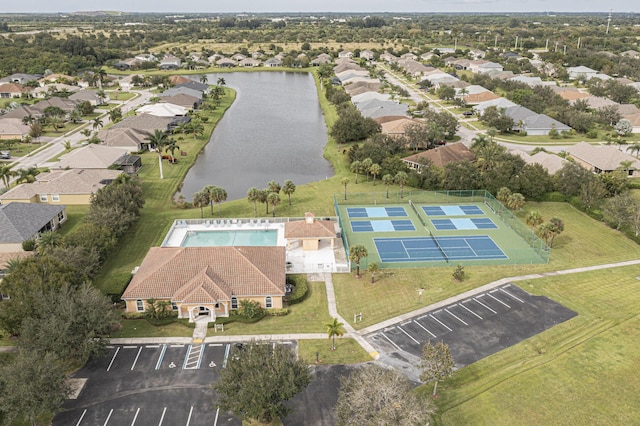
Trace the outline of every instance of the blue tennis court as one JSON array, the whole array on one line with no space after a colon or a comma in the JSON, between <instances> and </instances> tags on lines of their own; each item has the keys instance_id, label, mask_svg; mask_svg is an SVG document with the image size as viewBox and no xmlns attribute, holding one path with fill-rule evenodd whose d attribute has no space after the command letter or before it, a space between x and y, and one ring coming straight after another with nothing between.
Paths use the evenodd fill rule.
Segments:
<instances>
[{"instance_id":1,"label":"blue tennis court","mask_svg":"<svg viewBox=\"0 0 640 426\"><path fill-rule=\"evenodd\" d=\"M349 218L366 218L389 217L404 217L408 216L406 210L402 207L347 207L346 210Z\"/></svg>"},{"instance_id":2,"label":"blue tennis court","mask_svg":"<svg viewBox=\"0 0 640 426\"><path fill-rule=\"evenodd\" d=\"M465 230L488 229L496 229L497 225L489 218L453 218L451 219L432 219L431 222L436 230Z\"/></svg>"},{"instance_id":3,"label":"blue tennis court","mask_svg":"<svg viewBox=\"0 0 640 426\"><path fill-rule=\"evenodd\" d=\"M506 259L507 257L488 235L482 236L448 236L436 237L437 241L429 237L387 238L374 238L373 240L382 262L448 261L467 260Z\"/></svg>"},{"instance_id":4,"label":"blue tennis court","mask_svg":"<svg viewBox=\"0 0 640 426\"><path fill-rule=\"evenodd\" d=\"M405 231L415 231L416 229L411 221L412 220L379 220L371 221L366 220L362 221L351 221L351 227L353 232L382 232Z\"/></svg>"},{"instance_id":5,"label":"blue tennis court","mask_svg":"<svg viewBox=\"0 0 640 426\"><path fill-rule=\"evenodd\" d=\"M478 206L474 205L448 205L444 206L422 206L423 210L427 216L454 216L477 215L484 215L485 213Z\"/></svg>"}]
</instances>

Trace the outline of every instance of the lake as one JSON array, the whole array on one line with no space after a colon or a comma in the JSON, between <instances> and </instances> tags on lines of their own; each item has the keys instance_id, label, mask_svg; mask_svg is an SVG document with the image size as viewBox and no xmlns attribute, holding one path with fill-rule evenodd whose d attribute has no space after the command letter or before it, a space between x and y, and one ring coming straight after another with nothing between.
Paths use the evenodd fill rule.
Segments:
<instances>
[{"instance_id":1,"label":"lake","mask_svg":"<svg viewBox=\"0 0 640 426\"><path fill-rule=\"evenodd\" d=\"M237 97L215 129L209 142L185 178L181 192L187 201L191 201L194 193L209 185L215 185L224 188L228 194L228 200L245 198L249 187L266 188L269 181L274 180L282 184L289 179L299 185L324 179L334 175L331 165L323 156L323 149L328 139L327 129L320 106L313 77L307 73L265 72L207 74L209 83L214 84L220 76L224 78L227 86L237 91Z\"/></svg>"}]
</instances>

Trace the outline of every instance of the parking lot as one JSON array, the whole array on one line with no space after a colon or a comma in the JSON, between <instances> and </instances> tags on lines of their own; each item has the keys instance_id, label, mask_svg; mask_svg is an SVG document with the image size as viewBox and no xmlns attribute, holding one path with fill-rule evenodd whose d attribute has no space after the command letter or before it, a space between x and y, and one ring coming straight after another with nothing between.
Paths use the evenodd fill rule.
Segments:
<instances>
[{"instance_id":1,"label":"parking lot","mask_svg":"<svg viewBox=\"0 0 640 426\"><path fill-rule=\"evenodd\" d=\"M457 367L465 366L524 340L573 317L578 314L543 296L533 296L511 283L492 290L430 312L415 317L391 327L370 333L365 338L383 353L404 352L420 357L423 345L430 340L434 342L441 340L448 344Z\"/></svg>"},{"instance_id":2,"label":"parking lot","mask_svg":"<svg viewBox=\"0 0 640 426\"><path fill-rule=\"evenodd\" d=\"M215 403L215 394L210 386L220 378L221 372L233 358L235 343L212 343L203 345L175 344L125 345L109 346L105 355L97 359L90 360L85 366L73 375L74 379L87 379L77 399L66 400L62 410L53 420L53 426L110 425L183 425L187 426L206 425L241 425L241 421L221 411ZM281 342L269 344L285 344L296 350L297 342Z\"/></svg>"}]
</instances>

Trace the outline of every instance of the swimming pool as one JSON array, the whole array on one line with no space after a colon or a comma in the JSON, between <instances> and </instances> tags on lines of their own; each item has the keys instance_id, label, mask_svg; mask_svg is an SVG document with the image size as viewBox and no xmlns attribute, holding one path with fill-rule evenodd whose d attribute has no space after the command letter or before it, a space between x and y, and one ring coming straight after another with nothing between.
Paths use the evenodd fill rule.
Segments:
<instances>
[{"instance_id":1,"label":"swimming pool","mask_svg":"<svg viewBox=\"0 0 640 426\"><path fill-rule=\"evenodd\" d=\"M277 230L221 230L219 231L187 231L187 232L181 244L182 247L200 247L223 246L277 246Z\"/></svg>"}]
</instances>

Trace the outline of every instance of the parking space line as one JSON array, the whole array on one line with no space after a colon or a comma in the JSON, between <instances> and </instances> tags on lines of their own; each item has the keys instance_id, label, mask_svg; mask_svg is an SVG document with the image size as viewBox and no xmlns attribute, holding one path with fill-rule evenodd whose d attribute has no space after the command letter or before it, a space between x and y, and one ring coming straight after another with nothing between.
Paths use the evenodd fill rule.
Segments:
<instances>
[{"instance_id":1,"label":"parking space line","mask_svg":"<svg viewBox=\"0 0 640 426\"><path fill-rule=\"evenodd\" d=\"M452 331L452 329L450 328L445 324L439 320L431 314L429 316L437 322L447 329L447 330Z\"/></svg>"},{"instance_id":2,"label":"parking space line","mask_svg":"<svg viewBox=\"0 0 640 426\"><path fill-rule=\"evenodd\" d=\"M201 348L199 357L197 365L197 367L195 368L200 369L204 353L205 346L203 345L201 345Z\"/></svg>"},{"instance_id":3,"label":"parking space line","mask_svg":"<svg viewBox=\"0 0 640 426\"><path fill-rule=\"evenodd\" d=\"M82 414L80 418L76 424L76 426L79 426L81 423L83 419L87 412L87 409L85 409Z\"/></svg>"},{"instance_id":4,"label":"parking space line","mask_svg":"<svg viewBox=\"0 0 640 426\"><path fill-rule=\"evenodd\" d=\"M110 369L120 349L120 347L117 347L115 352L106 370L106 371L110 371Z\"/></svg>"},{"instance_id":5,"label":"parking space line","mask_svg":"<svg viewBox=\"0 0 640 426\"><path fill-rule=\"evenodd\" d=\"M469 312L474 315L478 318L482 320L483 318L479 315L465 306L465 305L461 303L460 306L465 309Z\"/></svg>"},{"instance_id":6,"label":"parking space line","mask_svg":"<svg viewBox=\"0 0 640 426\"><path fill-rule=\"evenodd\" d=\"M140 411L140 408L138 408L136 412L132 421L131 426L134 426L135 423Z\"/></svg>"},{"instance_id":7,"label":"parking space line","mask_svg":"<svg viewBox=\"0 0 640 426\"><path fill-rule=\"evenodd\" d=\"M181 348L186 346L183 344L173 344L169 346L172 348Z\"/></svg>"},{"instance_id":8,"label":"parking space line","mask_svg":"<svg viewBox=\"0 0 640 426\"><path fill-rule=\"evenodd\" d=\"M191 406L188 418L186 424L186 426L189 426L192 415L193 410L193 406Z\"/></svg>"},{"instance_id":9,"label":"parking space line","mask_svg":"<svg viewBox=\"0 0 640 426\"><path fill-rule=\"evenodd\" d=\"M207 345L210 347L219 347L224 346L224 344L216 343L212 343Z\"/></svg>"},{"instance_id":10,"label":"parking space line","mask_svg":"<svg viewBox=\"0 0 640 426\"><path fill-rule=\"evenodd\" d=\"M501 291L510 297L520 302L520 303L524 303L526 302L522 300L514 295L513 295L505 290L504 288L500 288L500 292Z\"/></svg>"},{"instance_id":11,"label":"parking space line","mask_svg":"<svg viewBox=\"0 0 640 426\"><path fill-rule=\"evenodd\" d=\"M423 329L428 333L434 338L436 338L436 335L435 335L426 328L421 324L416 321L414 321L414 323Z\"/></svg>"},{"instance_id":12,"label":"parking space line","mask_svg":"<svg viewBox=\"0 0 640 426\"><path fill-rule=\"evenodd\" d=\"M218 407L216 411L215 419L214 422L214 426L217 426L217 423L219 415L220 408Z\"/></svg>"},{"instance_id":13,"label":"parking space line","mask_svg":"<svg viewBox=\"0 0 640 426\"><path fill-rule=\"evenodd\" d=\"M229 355L230 349L230 344L228 344L226 345L225 354L224 356L222 368L226 368L227 360Z\"/></svg>"},{"instance_id":14,"label":"parking space line","mask_svg":"<svg viewBox=\"0 0 640 426\"><path fill-rule=\"evenodd\" d=\"M114 410L112 409L111 409L103 425L104 426L106 426L107 425Z\"/></svg>"},{"instance_id":15,"label":"parking space line","mask_svg":"<svg viewBox=\"0 0 640 426\"><path fill-rule=\"evenodd\" d=\"M128 346L123 346L124 349L133 349L137 348L137 345L126 345Z\"/></svg>"},{"instance_id":16,"label":"parking space line","mask_svg":"<svg viewBox=\"0 0 640 426\"><path fill-rule=\"evenodd\" d=\"M492 298L505 306L510 309L511 308L510 306L499 299L498 299L491 294L488 294L488 296Z\"/></svg>"},{"instance_id":17,"label":"parking space line","mask_svg":"<svg viewBox=\"0 0 640 426\"><path fill-rule=\"evenodd\" d=\"M191 352L192 344L188 345L187 351L184 359L182 369L185 369L189 360L190 352Z\"/></svg>"},{"instance_id":18,"label":"parking space line","mask_svg":"<svg viewBox=\"0 0 640 426\"><path fill-rule=\"evenodd\" d=\"M399 350L403 350L400 347L387 336L383 333L385 332L378 333L385 338L394 346Z\"/></svg>"},{"instance_id":19,"label":"parking space line","mask_svg":"<svg viewBox=\"0 0 640 426\"><path fill-rule=\"evenodd\" d=\"M161 426L163 422L163 418L164 419L167 408L168 407L164 407L159 424L158 426Z\"/></svg>"},{"instance_id":20,"label":"parking space line","mask_svg":"<svg viewBox=\"0 0 640 426\"><path fill-rule=\"evenodd\" d=\"M475 298L472 299L477 302L479 304L495 314L497 314L497 312L491 308Z\"/></svg>"},{"instance_id":21,"label":"parking space line","mask_svg":"<svg viewBox=\"0 0 640 426\"><path fill-rule=\"evenodd\" d=\"M163 345L162 351L161 352L155 369L157 370L159 369L161 365L166 352L167 346L168 345Z\"/></svg>"},{"instance_id":22,"label":"parking space line","mask_svg":"<svg viewBox=\"0 0 640 426\"><path fill-rule=\"evenodd\" d=\"M108 345L104 348L108 349L112 349L116 347L112 345Z\"/></svg>"},{"instance_id":23,"label":"parking space line","mask_svg":"<svg viewBox=\"0 0 640 426\"><path fill-rule=\"evenodd\" d=\"M161 346L159 345L146 345L143 347L148 348L158 348Z\"/></svg>"},{"instance_id":24,"label":"parking space line","mask_svg":"<svg viewBox=\"0 0 640 426\"><path fill-rule=\"evenodd\" d=\"M131 367L131 371L135 370L134 369L141 352L143 348L142 346L141 346L135 358Z\"/></svg>"},{"instance_id":25,"label":"parking space line","mask_svg":"<svg viewBox=\"0 0 640 426\"><path fill-rule=\"evenodd\" d=\"M469 325L467 323L458 317L454 314L452 313L447 309L445 309L446 312L459 321L465 325Z\"/></svg>"},{"instance_id":26,"label":"parking space line","mask_svg":"<svg viewBox=\"0 0 640 426\"><path fill-rule=\"evenodd\" d=\"M421 343L413 337L406 331L399 326L397 328L406 335L417 344L419 345Z\"/></svg>"},{"instance_id":27,"label":"parking space line","mask_svg":"<svg viewBox=\"0 0 640 426\"><path fill-rule=\"evenodd\" d=\"M400 324L400 326L405 326L405 325L410 323L413 321L411 320L407 321L404 321L406 322Z\"/></svg>"}]
</instances>

